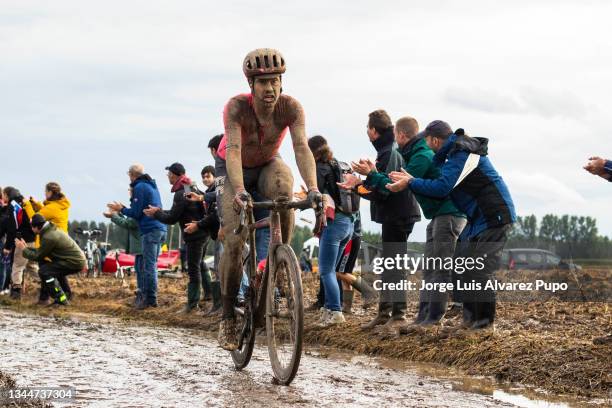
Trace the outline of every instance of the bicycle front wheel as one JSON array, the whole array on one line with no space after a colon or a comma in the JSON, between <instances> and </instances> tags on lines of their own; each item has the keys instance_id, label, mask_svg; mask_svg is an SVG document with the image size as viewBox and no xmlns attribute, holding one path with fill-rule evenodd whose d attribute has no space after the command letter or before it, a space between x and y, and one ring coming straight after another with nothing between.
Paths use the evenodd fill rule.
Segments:
<instances>
[{"instance_id":1,"label":"bicycle front wheel","mask_svg":"<svg viewBox=\"0 0 612 408\"><path fill-rule=\"evenodd\" d=\"M287 385L291 383L298 371L302 351L303 331L303 322L304 318L301 273L295 254L289 245L283 244L276 248L274 254L274 270L269 270L266 304L266 330L268 342L268 350L275 378L280 384Z\"/></svg>"}]
</instances>

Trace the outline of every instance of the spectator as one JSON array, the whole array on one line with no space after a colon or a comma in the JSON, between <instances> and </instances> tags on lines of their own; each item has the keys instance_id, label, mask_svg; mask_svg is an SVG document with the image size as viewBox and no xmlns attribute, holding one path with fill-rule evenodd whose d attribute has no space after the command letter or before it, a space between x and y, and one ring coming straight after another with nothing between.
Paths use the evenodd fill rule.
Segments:
<instances>
[{"instance_id":1,"label":"spectator","mask_svg":"<svg viewBox=\"0 0 612 408\"><path fill-rule=\"evenodd\" d=\"M29 246L24 239L15 239L16 248L22 252L24 257L40 264L39 273L40 278L43 283L43 290L47 290L57 305L68 305L68 298L64 288L71 290L67 279L68 275L79 273L87 264L83 253L77 244L65 233L60 231L40 214L35 214L32 220L32 231L40 236L40 247L36 249Z\"/></svg>"},{"instance_id":2,"label":"spectator","mask_svg":"<svg viewBox=\"0 0 612 408\"><path fill-rule=\"evenodd\" d=\"M108 204L109 209L134 219L138 221L142 241L143 263L143 292L142 301L135 307L140 310L150 307L157 307L157 259L159 255L160 248L166 237L167 227L159 221L146 216L143 211L150 206L155 207L161 207L161 198L155 181L145 172L143 164L135 164L129 167L128 173L131 183L133 197L129 208L118 202Z\"/></svg>"},{"instance_id":3,"label":"spectator","mask_svg":"<svg viewBox=\"0 0 612 408\"><path fill-rule=\"evenodd\" d=\"M203 203L191 201L185 196L195 189L190 178L186 175L184 166L179 163L174 163L166 168L168 179L172 187L170 191L174 193L173 205L170 210L164 211L156 206L151 206L143 211L148 216L168 225L172 225L178 222L183 231L189 223L203 219L205 214ZM185 244L189 281L187 287L187 303L181 312L188 313L199 309L199 302L201 294L201 263L209 237L207 231L198 229L192 233L185 233L183 237Z\"/></svg>"},{"instance_id":4,"label":"spectator","mask_svg":"<svg viewBox=\"0 0 612 408\"><path fill-rule=\"evenodd\" d=\"M304 273L309 273L313 270L309 252L307 248L303 248L300 254L299 261L300 267Z\"/></svg>"},{"instance_id":5,"label":"spectator","mask_svg":"<svg viewBox=\"0 0 612 408\"><path fill-rule=\"evenodd\" d=\"M454 254L457 240L466 224L466 216L456 208L452 201L448 198L440 200L421 195L415 194L417 200L425 217L431 221L427 227L426 234L425 259L432 258L444 259L451 258ZM396 122L395 131L395 138L404 161L404 169L412 175L426 179L436 179L440 174L440 170L433 162L434 153L427 143L428 128L418 135L418 122L412 117L403 117ZM448 301L446 292L428 291L421 291L420 296L419 308L414 324L432 325L439 322L445 313ZM383 194L392 194L386 187L391 181L387 174L377 172L375 166L370 163L357 164L357 171L367 177L364 183L366 187L375 189ZM423 279L426 283L451 283L451 271L447 269L425 269Z\"/></svg>"},{"instance_id":6,"label":"spectator","mask_svg":"<svg viewBox=\"0 0 612 408\"><path fill-rule=\"evenodd\" d=\"M200 230L206 231L211 238L215 240L215 258L213 270L215 274L214 281L212 278L208 267L203 259L201 268L202 278L202 283L205 295L204 296L205 300L212 298L213 303L207 314L212 314L221 310L221 291L220 282L218 274L218 256L217 252L218 234L220 225L216 209L216 200L215 171L214 167L209 165L204 167L201 172L202 180L207 189L203 192L192 192L186 196L189 200L203 202L206 212L206 216L197 222L193 222L185 226L185 233L190 234ZM207 250L205 246L203 253L206 254Z\"/></svg>"},{"instance_id":7,"label":"spectator","mask_svg":"<svg viewBox=\"0 0 612 408\"><path fill-rule=\"evenodd\" d=\"M128 231L127 241L125 245L126 254L134 255L135 258L134 269L136 276L137 287L136 294L136 298L133 304L135 306L142 302L144 290L143 285L143 259L142 252L141 235L139 230L138 223L135 219L127 217L120 213L109 211L102 214L107 218L110 218L111 222L119 227ZM129 189L130 197L130 203L132 200L132 188Z\"/></svg>"},{"instance_id":8,"label":"spectator","mask_svg":"<svg viewBox=\"0 0 612 408\"><path fill-rule=\"evenodd\" d=\"M599 176L611 182L612 182L612 161L601 158L596 156L589 158L589 162L583 168L592 174Z\"/></svg>"},{"instance_id":9,"label":"spectator","mask_svg":"<svg viewBox=\"0 0 612 408\"><path fill-rule=\"evenodd\" d=\"M316 162L317 178L317 186L320 192L331 198L331 205L335 210L333 216L328 216L327 226L322 231L319 242L319 255L318 264L321 281L325 295L325 304L318 325L322 327L343 323L345 319L342 312L339 286L336 277L336 267L346 244L350 238L353 230L353 214L341 212L340 192L337 184L340 180L334 175L338 172L333 167L338 165L325 138L321 136L315 136L307 140Z\"/></svg>"},{"instance_id":10,"label":"spectator","mask_svg":"<svg viewBox=\"0 0 612 408\"><path fill-rule=\"evenodd\" d=\"M5 289L5 284L9 285L11 266L11 260L10 255L5 257L3 250L5 242L5 230L6 220L8 216L8 207L5 203L3 199L2 189L0 186L0 295L5 295L9 293L9 291Z\"/></svg>"},{"instance_id":11,"label":"spectator","mask_svg":"<svg viewBox=\"0 0 612 408\"><path fill-rule=\"evenodd\" d=\"M22 289L24 278L24 271L29 267L33 273L37 270L32 267L33 263L29 262L23 255L23 249L15 246L15 240L20 239L24 241L27 247L35 247L35 235L31 227L29 218L23 208L24 200L19 190L13 187L5 187L2 192L3 200L7 205L2 231L5 235L5 242L3 250L4 257L10 256L12 258L11 283L10 295L12 299L21 300Z\"/></svg>"},{"instance_id":12,"label":"spectator","mask_svg":"<svg viewBox=\"0 0 612 408\"><path fill-rule=\"evenodd\" d=\"M362 237L360 212L357 212L354 218L353 233L337 266L336 276L341 283L342 295L343 313L348 314L352 314L353 293L355 289L360 292L362 299L362 307L366 309L376 302L376 292L362 277L352 275L361 246L361 237Z\"/></svg>"},{"instance_id":13,"label":"spectator","mask_svg":"<svg viewBox=\"0 0 612 408\"><path fill-rule=\"evenodd\" d=\"M431 197L444 198L450 196L456 207L468 216L468 224L461 236L462 244L458 256L465 258L482 259L484 268L469 268L460 276L465 284L475 282L484 288L487 281L491 279L500 265L502 252L512 225L516 220L514 205L509 191L505 183L488 158L488 139L468 137L461 128L453 133L449 125L442 121L433 121L425 130L428 145L435 151L434 162L441 167L439 176L435 179L415 178L404 170L389 174L394 183L387 187L392 191L408 187L414 192ZM483 290L463 291L463 327L473 329L494 328L496 305L495 290Z\"/></svg>"},{"instance_id":14,"label":"spectator","mask_svg":"<svg viewBox=\"0 0 612 408\"><path fill-rule=\"evenodd\" d=\"M223 137L223 134L218 134L213 137L209 140L208 147L213 158L214 159L216 159L219 146Z\"/></svg>"},{"instance_id":15,"label":"spectator","mask_svg":"<svg viewBox=\"0 0 612 408\"><path fill-rule=\"evenodd\" d=\"M45 199L42 204L31 197L28 202L24 203L24 207L31 219L35 213L40 213L48 221L54 224L59 229L67 233L68 231L68 225L70 202L63 193L59 184L55 182L48 182L45 187Z\"/></svg>"},{"instance_id":16,"label":"spectator","mask_svg":"<svg viewBox=\"0 0 612 408\"><path fill-rule=\"evenodd\" d=\"M413 229L415 223L420 221L420 210L413 194L409 191L405 191L400 194L386 195L376 191L364 194L364 198L371 200L371 220L382 225L382 235L383 257L394 258L407 252L407 240ZM402 157L395 148L394 137L394 127L388 114L383 110L377 110L369 114L367 128L367 134L377 153L375 166L378 172L387 173L401 169ZM402 291L382 291L380 298L377 316L370 322L361 327L365 330L370 330L380 325L384 325L390 329L394 329L406 323L406 293ZM402 271L395 269L384 270L381 278L384 283L399 283L403 278Z\"/></svg>"}]
</instances>

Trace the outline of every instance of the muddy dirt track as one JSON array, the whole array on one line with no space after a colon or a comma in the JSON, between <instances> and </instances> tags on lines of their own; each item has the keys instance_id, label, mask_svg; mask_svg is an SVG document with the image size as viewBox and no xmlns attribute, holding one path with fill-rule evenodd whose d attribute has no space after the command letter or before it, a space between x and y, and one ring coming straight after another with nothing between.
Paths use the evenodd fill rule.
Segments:
<instances>
[{"instance_id":1,"label":"muddy dirt track","mask_svg":"<svg viewBox=\"0 0 612 408\"><path fill-rule=\"evenodd\" d=\"M410 406L451 405L448 394L438 401L438 393L450 388L485 393L477 404L490 404L517 400L500 397L502 390L523 393L517 386L526 385L548 392L547 396L529 394L531 398L573 402L595 401L604 406L610 405L612 378L612 316L607 302L569 302L557 300L500 303L495 334L471 333L445 336L436 328L407 336L390 338L361 331L358 326L373 316L373 311L362 311L358 297L353 314L342 327L323 329L315 327L316 313L306 313L305 342L313 354L324 355L342 350L353 354L331 364L332 360L306 358L294 386L287 388L273 386L265 349L258 349L255 360L246 373L233 373L229 357L215 347L214 336L218 328L218 318L203 317L198 313L187 316L178 314L185 297L185 279L160 279L160 308L138 313L128 306L133 297L133 278L123 281L109 277L97 279L71 278L76 297L71 306L64 309L36 307L37 285L29 284L21 305L1 297L0 304L8 308L0 318L0 388L2 388L2 371L15 377L20 385L38 385L35 369L52 374L52 362L42 358L42 344L52 344L48 351L61 350L88 358L87 350L125 350L125 355L131 355L130 347L139 354L141 361L155 361L160 370L167 369L169 374L158 375L131 362L125 366L122 358L116 366L111 360L89 361L95 367L80 367L76 358L68 362L85 371L80 377L85 390L102 391L113 385L134 382L133 365L140 378L154 378L162 382L140 387L136 396L131 396L124 402L137 401L143 390L153 396L165 389L169 394L186 388L202 395L180 394L189 402L195 400L201 402L206 379L198 382L198 375L214 376L209 397L212 405L240 404L275 401L294 405L304 400L303 406L324 405L326 401L368 406L386 406L393 401ZM31 336L34 316L43 316L44 328L51 322L49 332L59 336L45 337L48 343L30 344L27 353L39 355L22 367L8 365L20 360L7 359L11 347L20 337L21 330L6 322L12 312L29 314L29 318L13 315L13 320L30 328L23 333ZM185 355L168 352L168 356L189 364L187 369L180 363L175 371L159 358L159 347L143 350L136 348L141 338L159 338L159 344L172 344ZM365 370L371 366L368 355L386 358L384 366L392 369L388 375L394 378L394 370L408 369L381 391L380 369ZM432 380L415 380L414 366L423 374L422 363L427 366L424 375L444 379L446 385L425 392L425 398L418 392ZM610 287L609 271L590 272L581 279L590 279L594 288ZM306 305L313 299L318 279L308 275L304 278ZM238 378L237 383L254 387L247 399L240 391L230 392L234 380L219 382L228 378ZM67 339L75 339L77 345L65 347L60 328L67 323ZM444 325L458 325L457 317L445 319ZM124 367L130 382L114 367ZM322 372L308 372L309 367L321 367ZM198 353L192 353L190 342L197 345ZM443 368L431 372L432 362ZM48 330L38 330L37 337L43 337ZM96 326L100 319L107 319L109 323ZM82 342L89 337L93 339L86 346ZM410 315L417 305L411 301ZM378 372L378 378L364 375ZM105 366L116 375L106 374ZM474 394L464 403L470 405ZM201 360L208 354L212 360ZM167 406L176 406L173 399ZM123 336L122 342L113 339Z\"/></svg>"},{"instance_id":2,"label":"muddy dirt track","mask_svg":"<svg viewBox=\"0 0 612 408\"><path fill-rule=\"evenodd\" d=\"M1 361L3 371L11 375L20 386L55 386L76 387L77 400L56 406L130 407L261 406L275 407L288 406L388 406L443 407L450 406L473 407L516 406L508 401L518 400L505 392L479 393L463 391L456 381L437 379L420 374L413 369L385 368L383 364L364 358L325 358L312 356L310 351L303 357L298 378L291 387L283 387L272 384L267 352L263 346L258 346L250 366L242 372L234 371L229 355L218 348L212 338L201 332L185 329L126 324L104 317L95 317L96 322L74 318L59 318L25 315L0 309L0 347L3 351Z\"/></svg>"}]
</instances>

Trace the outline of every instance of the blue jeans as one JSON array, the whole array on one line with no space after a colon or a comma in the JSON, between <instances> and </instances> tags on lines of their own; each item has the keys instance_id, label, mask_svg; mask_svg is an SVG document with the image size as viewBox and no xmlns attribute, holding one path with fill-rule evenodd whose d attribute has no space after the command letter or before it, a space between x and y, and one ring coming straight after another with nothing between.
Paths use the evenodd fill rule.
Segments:
<instances>
[{"instance_id":1,"label":"blue jeans","mask_svg":"<svg viewBox=\"0 0 612 408\"><path fill-rule=\"evenodd\" d=\"M143 277L144 279L143 270L143 256L141 255L135 255L134 271L136 276L137 290L141 297L144 292L144 288Z\"/></svg>"},{"instance_id":2,"label":"blue jeans","mask_svg":"<svg viewBox=\"0 0 612 408\"><path fill-rule=\"evenodd\" d=\"M342 255L345 246L353 232L353 222L351 218L337 211L333 221L329 220L327 225L323 230L322 234L319 241L319 272L325 295L325 308L332 311L341 311L340 291L336 277L336 266Z\"/></svg>"},{"instance_id":3,"label":"blue jeans","mask_svg":"<svg viewBox=\"0 0 612 408\"><path fill-rule=\"evenodd\" d=\"M141 239L142 241L143 275L142 279L143 289L143 298L146 305L155 305L157 302L157 282L158 278L157 263L157 259L159 255L161 246L166 238L166 232L162 230L155 230L142 235Z\"/></svg>"}]
</instances>

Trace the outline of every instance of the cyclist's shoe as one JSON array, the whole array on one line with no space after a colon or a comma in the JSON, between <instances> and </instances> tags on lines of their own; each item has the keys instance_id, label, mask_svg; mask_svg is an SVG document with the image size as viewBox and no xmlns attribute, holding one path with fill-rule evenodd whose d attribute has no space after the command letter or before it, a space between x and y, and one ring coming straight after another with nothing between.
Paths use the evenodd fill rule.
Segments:
<instances>
[{"instance_id":1,"label":"cyclist's shoe","mask_svg":"<svg viewBox=\"0 0 612 408\"><path fill-rule=\"evenodd\" d=\"M238 344L236 324L236 318L232 318L230 319L222 319L220 325L218 337L218 340L220 347L226 350L231 351L238 349Z\"/></svg>"}]
</instances>

